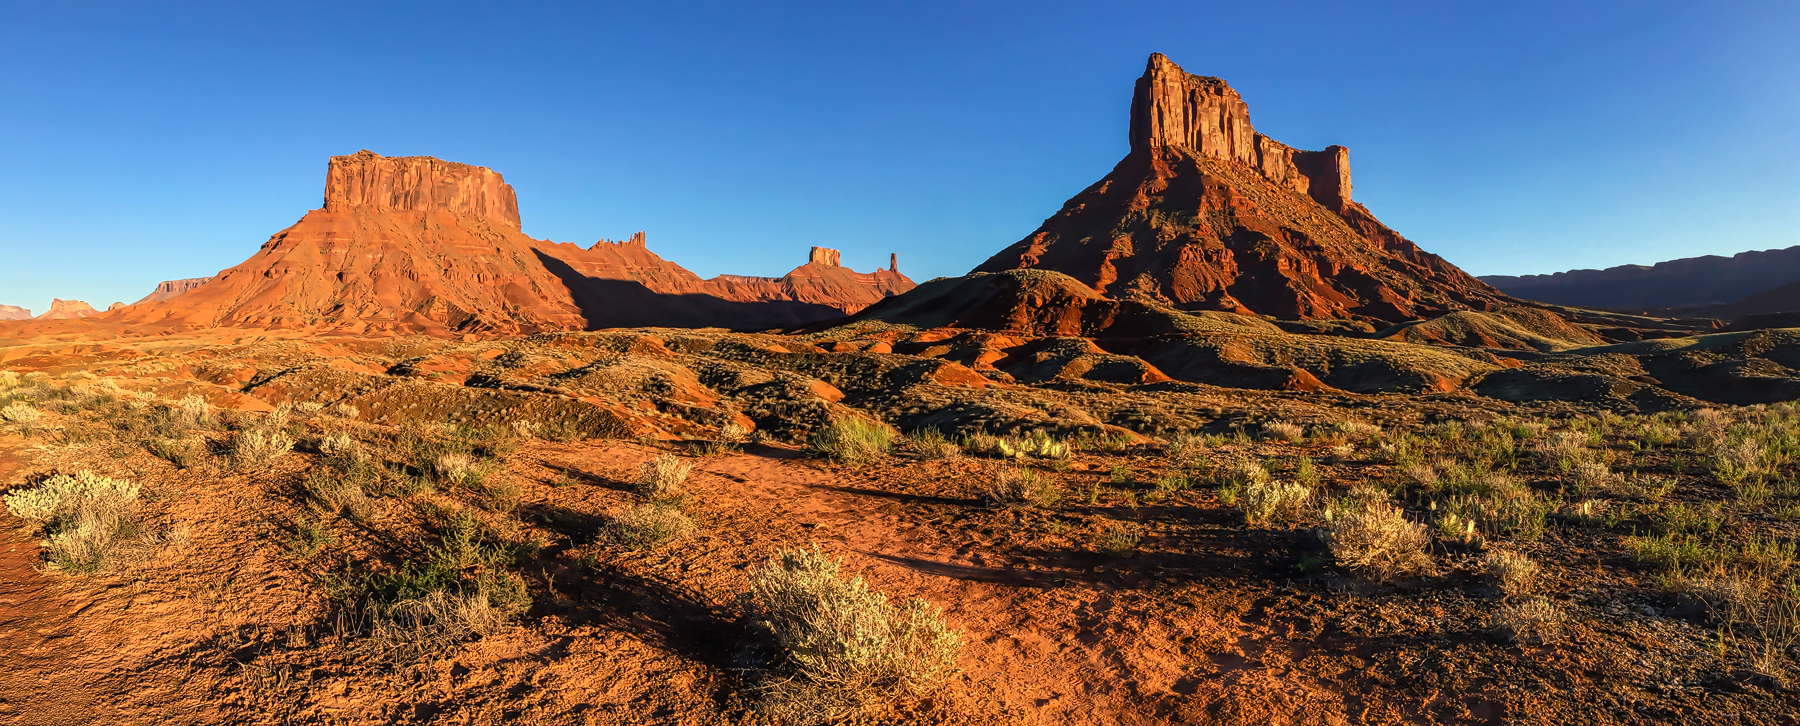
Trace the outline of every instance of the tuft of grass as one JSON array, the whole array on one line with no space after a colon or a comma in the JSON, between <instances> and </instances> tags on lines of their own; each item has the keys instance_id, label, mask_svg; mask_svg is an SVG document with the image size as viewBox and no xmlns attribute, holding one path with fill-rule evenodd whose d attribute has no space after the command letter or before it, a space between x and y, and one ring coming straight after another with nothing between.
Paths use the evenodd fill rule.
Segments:
<instances>
[{"instance_id":1,"label":"tuft of grass","mask_svg":"<svg viewBox=\"0 0 1800 726\"><path fill-rule=\"evenodd\" d=\"M961 451L960 447L934 427L926 427L915 431L907 437L913 448L922 458L931 460L955 458Z\"/></svg>"},{"instance_id":2,"label":"tuft of grass","mask_svg":"<svg viewBox=\"0 0 1800 726\"><path fill-rule=\"evenodd\" d=\"M1562 610L1545 597L1534 597L1505 603L1490 619L1490 628L1503 637L1515 643L1544 644L1555 642L1567 617Z\"/></svg>"},{"instance_id":3,"label":"tuft of grass","mask_svg":"<svg viewBox=\"0 0 1800 726\"><path fill-rule=\"evenodd\" d=\"M606 538L623 548L633 550L644 550L655 549L675 540L688 536L696 528L692 520L675 507L661 502L627 507L609 521L604 532Z\"/></svg>"},{"instance_id":4,"label":"tuft of grass","mask_svg":"<svg viewBox=\"0 0 1800 726\"><path fill-rule=\"evenodd\" d=\"M886 455L892 444L893 432L883 424L854 416L847 416L836 420L810 438L809 445L813 452L820 456L844 463L856 464L874 460Z\"/></svg>"},{"instance_id":5,"label":"tuft of grass","mask_svg":"<svg viewBox=\"0 0 1800 726\"><path fill-rule=\"evenodd\" d=\"M298 516L293 521L294 535L289 544L289 555L296 559L310 558L335 541L335 534L321 522L311 520L304 516Z\"/></svg>"},{"instance_id":6,"label":"tuft of grass","mask_svg":"<svg viewBox=\"0 0 1800 726\"><path fill-rule=\"evenodd\" d=\"M178 401L174 409L177 418L189 426L200 428L212 428L216 423L216 418L213 407L203 396L195 395L189 395Z\"/></svg>"},{"instance_id":7,"label":"tuft of grass","mask_svg":"<svg viewBox=\"0 0 1800 726\"><path fill-rule=\"evenodd\" d=\"M1328 548L1339 564L1357 574L1381 582L1388 582L1400 577L1433 573L1436 567L1426 549L1432 540L1425 525L1408 520L1400 508L1385 500L1363 500L1326 508L1324 535Z\"/></svg>"},{"instance_id":8,"label":"tuft of grass","mask_svg":"<svg viewBox=\"0 0 1800 726\"><path fill-rule=\"evenodd\" d=\"M1141 542L1142 536L1139 528L1123 522L1109 522L1099 530L1095 539L1095 546L1098 551L1109 554L1120 555L1136 550Z\"/></svg>"},{"instance_id":9,"label":"tuft of grass","mask_svg":"<svg viewBox=\"0 0 1800 726\"><path fill-rule=\"evenodd\" d=\"M983 492L987 500L1000 506L1049 508L1061 501L1062 489L1054 478L1027 467L1007 467L996 471Z\"/></svg>"},{"instance_id":10,"label":"tuft of grass","mask_svg":"<svg viewBox=\"0 0 1800 726\"><path fill-rule=\"evenodd\" d=\"M1261 425L1261 432L1264 438L1294 443L1302 442L1305 438L1305 431L1301 426L1287 422L1268 422Z\"/></svg>"},{"instance_id":11,"label":"tuft of grass","mask_svg":"<svg viewBox=\"0 0 1800 726\"><path fill-rule=\"evenodd\" d=\"M773 682L765 692L764 707L776 717L792 723L820 723L846 719L890 702L896 696L924 696L940 687L954 672L962 638L945 624L939 607L917 598L896 604L858 578L846 579L839 574L841 563L815 549L778 551L770 561L748 573L750 596L760 619L773 632L787 659L787 677Z\"/></svg>"},{"instance_id":12,"label":"tuft of grass","mask_svg":"<svg viewBox=\"0 0 1800 726\"><path fill-rule=\"evenodd\" d=\"M1247 524L1257 525L1275 522L1293 522L1299 520L1305 505L1311 499L1312 489L1299 484L1266 479L1262 481L1250 483L1243 488L1238 502Z\"/></svg>"},{"instance_id":13,"label":"tuft of grass","mask_svg":"<svg viewBox=\"0 0 1800 726\"><path fill-rule=\"evenodd\" d=\"M685 484L692 468L691 464L670 454L663 454L640 465L639 473L635 486L638 493L647 499L656 502L670 502L679 501L685 492Z\"/></svg>"},{"instance_id":14,"label":"tuft of grass","mask_svg":"<svg viewBox=\"0 0 1800 726\"><path fill-rule=\"evenodd\" d=\"M0 409L0 420L23 427L29 427L37 423L41 418L41 412L29 404L22 402L14 402Z\"/></svg>"},{"instance_id":15,"label":"tuft of grass","mask_svg":"<svg viewBox=\"0 0 1800 726\"><path fill-rule=\"evenodd\" d=\"M230 457L233 467L239 471L249 472L265 469L272 465L276 460L292 451L294 442L287 433L279 429L252 428L236 432L231 439L230 450Z\"/></svg>"},{"instance_id":16,"label":"tuft of grass","mask_svg":"<svg viewBox=\"0 0 1800 726\"><path fill-rule=\"evenodd\" d=\"M145 446L150 452L158 457L168 461L179 469L186 469L191 468L198 458L198 453L193 445L188 442L162 438L157 438L149 441Z\"/></svg>"},{"instance_id":17,"label":"tuft of grass","mask_svg":"<svg viewBox=\"0 0 1800 726\"><path fill-rule=\"evenodd\" d=\"M358 521L369 521L378 511L378 502L369 497L361 482L331 467L319 466L311 469L302 481L301 486L313 508L322 514L329 515L342 514Z\"/></svg>"},{"instance_id":18,"label":"tuft of grass","mask_svg":"<svg viewBox=\"0 0 1800 726\"><path fill-rule=\"evenodd\" d=\"M49 562L54 569L74 573L91 573L106 569L112 564L113 554L142 532L134 519L139 501L139 484L82 471L72 475L56 475L31 488L14 490L0 497L13 514L31 523L43 536Z\"/></svg>"},{"instance_id":19,"label":"tuft of grass","mask_svg":"<svg viewBox=\"0 0 1800 726\"><path fill-rule=\"evenodd\" d=\"M1494 550L1484 558L1483 564L1488 576L1492 578L1506 596L1515 597L1528 594L1535 590L1540 570L1538 564L1524 555L1515 552L1503 550Z\"/></svg>"}]
</instances>

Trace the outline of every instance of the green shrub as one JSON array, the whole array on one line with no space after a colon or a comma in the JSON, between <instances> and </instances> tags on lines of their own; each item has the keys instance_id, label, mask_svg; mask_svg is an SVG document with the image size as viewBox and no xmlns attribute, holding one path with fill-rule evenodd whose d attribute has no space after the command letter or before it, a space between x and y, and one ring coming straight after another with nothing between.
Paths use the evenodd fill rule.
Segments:
<instances>
[{"instance_id":1,"label":"green shrub","mask_svg":"<svg viewBox=\"0 0 1800 726\"><path fill-rule=\"evenodd\" d=\"M814 434L809 441L811 449L818 455L845 463L862 463L885 456L891 447L893 434L884 424L853 416L846 416L835 421L822 430Z\"/></svg>"},{"instance_id":2,"label":"green shrub","mask_svg":"<svg viewBox=\"0 0 1800 726\"><path fill-rule=\"evenodd\" d=\"M626 549L637 550L655 549L688 535L695 529L694 523L678 509L666 504L653 503L628 507L613 517L606 527L605 535L609 540Z\"/></svg>"},{"instance_id":3,"label":"green shrub","mask_svg":"<svg viewBox=\"0 0 1800 726\"><path fill-rule=\"evenodd\" d=\"M1312 497L1312 490L1300 484L1275 481L1246 484L1239 497L1239 504L1247 524L1256 525L1274 522L1293 522L1299 519L1305 505Z\"/></svg>"}]
</instances>

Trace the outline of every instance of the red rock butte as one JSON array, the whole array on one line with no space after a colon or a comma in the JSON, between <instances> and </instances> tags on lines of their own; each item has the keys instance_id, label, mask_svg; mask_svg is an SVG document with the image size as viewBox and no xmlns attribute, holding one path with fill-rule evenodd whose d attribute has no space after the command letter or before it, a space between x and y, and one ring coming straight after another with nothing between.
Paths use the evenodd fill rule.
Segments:
<instances>
[{"instance_id":1,"label":"red rock butte","mask_svg":"<svg viewBox=\"0 0 1800 726\"><path fill-rule=\"evenodd\" d=\"M978 273L1040 268L1066 274L1110 297L1135 297L1167 303L1184 310L1217 310L1298 319L1341 318L1393 324L1460 310L1492 310L1510 301L1504 295L1389 229L1353 199L1347 149L1335 145L1320 151L1297 150L1255 131L1242 97L1221 79L1188 74L1161 54L1153 54L1135 88L1129 132L1130 152L1106 177L1074 197L1036 231L975 268Z\"/></svg>"},{"instance_id":2,"label":"red rock butte","mask_svg":"<svg viewBox=\"0 0 1800 726\"><path fill-rule=\"evenodd\" d=\"M323 206L270 238L250 259L213 277L167 282L139 303L99 317L113 322L179 326L329 329L350 332L521 332L639 326L762 328L793 326L842 316L914 287L913 282L893 269L861 274L840 266L837 251L814 247L809 262L780 278L721 276L707 280L649 251L643 231L620 243L603 239L589 247L534 239L522 233L515 193L499 174L487 168L423 157L385 157L366 150L329 160Z\"/></svg>"}]
</instances>

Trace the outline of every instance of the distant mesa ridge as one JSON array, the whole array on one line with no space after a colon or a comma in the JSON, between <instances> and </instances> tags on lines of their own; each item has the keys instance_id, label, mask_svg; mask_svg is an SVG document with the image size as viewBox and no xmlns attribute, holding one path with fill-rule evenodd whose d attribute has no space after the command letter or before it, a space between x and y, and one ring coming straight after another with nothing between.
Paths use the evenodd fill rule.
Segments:
<instances>
[{"instance_id":1,"label":"distant mesa ridge","mask_svg":"<svg viewBox=\"0 0 1800 726\"><path fill-rule=\"evenodd\" d=\"M1347 149L1335 145L1320 151L1299 151L1255 131L1242 97L1222 79L1188 74L1162 54L1152 54L1134 89L1129 130L1130 151L1105 178L1075 196L1033 233L975 267L975 273L1035 269L1063 273L1113 299L1139 299L1190 311L1211 310L1272 316L1283 319L1345 319L1392 325L1460 310L1492 311L1515 301L1394 232L1353 200Z\"/></svg>"},{"instance_id":2,"label":"distant mesa ridge","mask_svg":"<svg viewBox=\"0 0 1800 726\"><path fill-rule=\"evenodd\" d=\"M1694 310L1694 314L1721 317L1770 312L1770 306L1795 310L1772 299L1737 307L1727 306L1800 280L1800 245L1783 249L1744 252L1728 257L1710 255L1666 261L1650 265L1624 265L1599 270L1585 269L1539 275L1509 276L1484 276L1480 279L1513 296L1555 304L1635 311L1655 311L1714 306L1718 309Z\"/></svg>"},{"instance_id":3,"label":"distant mesa ridge","mask_svg":"<svg viewBox=\"0 0 1800 726\"><path fill-rule=\"evenodd\" d=\"M522 332L640 326L760 328L792 326L842 316L912 288L915 283L891 269L860 274L837 265L838 251L815 247L808 262L782 278L716 278L708 281L648 250L644 231L618 242L603 239L586 248L524 236L513 189L492 169L425 157L387 157L365 150L329 159L323 206L270 238L251 258L213 277L166 283L140 303L104 315L105 319L129 323L341 330L348 332Z\"/></svg>"},{"instance_id":4,"label":"distant mesa ridge","mask_svg":"<svg viewBox=\"0 0 1800 726\"><path fill-rule=\"evenodd\" d=\"M8 305L0 305L0 320L27 320L32 318L31 311L24 307Z\"/></svg>"},{"instance_id":5,"label":"distant mesa ridge","mask_svg":"<svg viewBox=\"0 0 1800 726\"><path fill-rule=\"evenodd\" d=\"M73 300L53 299L51 308L34 319L41 320L54 320L87 318L101 313L85 301Z\"/></svg>"}]
</instances>

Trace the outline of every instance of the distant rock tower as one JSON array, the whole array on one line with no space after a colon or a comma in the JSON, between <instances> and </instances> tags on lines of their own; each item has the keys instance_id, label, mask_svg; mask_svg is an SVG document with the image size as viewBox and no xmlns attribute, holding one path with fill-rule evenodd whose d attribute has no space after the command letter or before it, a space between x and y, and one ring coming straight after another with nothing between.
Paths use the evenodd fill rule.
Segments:
<instances>
[{"instance_id":1,"label":"distant rock tower","mask_svg":"<svg viewBox=\"0 0 1800 726\"><path fill-rule=\"evenodd\" d=\"M898 272L897 267L897 253L890 253L890 272Z\"/></svg>"},{"instance_id":2,"label":"distant rock tower","mask_svg":"<svg viewBox=\"0 0 1800 726\"><path fill-rule=\"evenodd\" d=\"M808 264L817 264L824 267L841 267L839 250L814 246L811 250Z\"/></svg>"}]
</instances>

